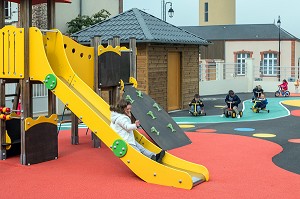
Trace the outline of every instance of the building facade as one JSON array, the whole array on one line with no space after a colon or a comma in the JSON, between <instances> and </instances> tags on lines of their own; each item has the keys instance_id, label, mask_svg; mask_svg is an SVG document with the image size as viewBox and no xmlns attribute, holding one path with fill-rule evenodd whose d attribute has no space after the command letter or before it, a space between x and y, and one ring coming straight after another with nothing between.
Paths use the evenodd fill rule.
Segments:
<instances>
[{"instance_id":1,"label":"building facade","mask_svg":"<svg viewBox=\"0 0 300 199\"><path fill-rule=\"evenodd\" d=\"M199 0L199 25L201 26L216 25L224 25L235 24L236 22L236 0Z\"/></svg>"}]
</instances>

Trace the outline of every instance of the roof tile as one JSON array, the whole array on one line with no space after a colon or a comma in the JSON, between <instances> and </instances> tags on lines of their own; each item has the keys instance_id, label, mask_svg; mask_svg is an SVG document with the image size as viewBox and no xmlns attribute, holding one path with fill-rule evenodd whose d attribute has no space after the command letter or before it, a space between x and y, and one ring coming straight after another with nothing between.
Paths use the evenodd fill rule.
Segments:
<instances>
[{"instance_id":1,"label":"roof tile","mask_svg":"<svg viewBox=\"0 0 300 199\"><path fill-rule=\"evenodd\" d=\"M206 45L211 44L201 37L166 22L147 13L136 8L127 11L116 16L94 25L86 28L71 35L73 37L77 37L77 41L80 43L90 43L90 39L96 35L101 35L103 43L114 36L119 36L122 43L123 42L129 42L129 37L135 37L137 43L142 42L168 43L185 44L193 44Z\"/></svg>"}]
</instances>

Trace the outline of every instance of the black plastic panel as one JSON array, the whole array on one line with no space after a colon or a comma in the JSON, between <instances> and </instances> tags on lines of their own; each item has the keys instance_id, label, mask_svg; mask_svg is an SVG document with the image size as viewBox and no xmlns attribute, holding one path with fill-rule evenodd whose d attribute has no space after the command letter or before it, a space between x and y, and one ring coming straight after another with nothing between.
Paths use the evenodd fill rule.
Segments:
<instances>
[{"instance_id":1,"label":"black plastic panel","mask_svg":"<svg viewBox=\"0 0 300 199\"><path fill-rule=\"evenodd\" d=\"M142 127L145 131L153 140L159 147L165 150L168 150L184 146L191 143L191 141L177 124L169 115L166 111L159 106L160 111L153 106L156 102L149 96L142 92L142 98L138 96L137 90L130 85L126 85L124 91L123 98L126 98L126 96L130 96L130 98L135 101L132 104L132 113L137 120L140 120ZM151 115L147 114L150 110L156 118L153 120ZM159 134L150 131L153 126L159 133ZM170 123L175 131L173 133L171 129L167 127Z\"/></svg>"}]
</instances>

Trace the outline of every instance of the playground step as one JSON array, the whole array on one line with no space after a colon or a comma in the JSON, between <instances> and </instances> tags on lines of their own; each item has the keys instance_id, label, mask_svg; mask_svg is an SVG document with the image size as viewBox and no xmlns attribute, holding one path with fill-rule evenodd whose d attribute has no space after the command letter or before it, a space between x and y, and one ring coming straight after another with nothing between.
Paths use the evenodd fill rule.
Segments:
<instances>
[{"instance_id":1,"label":"playground step","mask_svg":"<svg viewBox=\"0 0 300 199\"><path fill-rule=\"evenodd\" d=\"M193 188L194 187L202 183L203 182L205 182L205 179L204 178L192 177L193 184Z\"/></svg>"}]
</instances>

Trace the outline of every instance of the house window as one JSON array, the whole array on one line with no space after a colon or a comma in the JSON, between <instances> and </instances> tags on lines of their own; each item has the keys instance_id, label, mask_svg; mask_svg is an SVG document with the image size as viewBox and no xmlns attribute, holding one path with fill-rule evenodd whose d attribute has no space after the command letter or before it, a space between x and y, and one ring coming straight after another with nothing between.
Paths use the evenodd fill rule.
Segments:
<instances>
[{"instance_id":1,"label":"house window","mask_svg":"<svg viewBox=\"0 0 300 199\"><path fill-rule=\"evenodd\" d=\"M277 53L265 53L263 54L262 67L262 73L265 75L277 75Z\"/></svg>"},{"instance_id":2,"label":"house window","mask_svg":"<svg viewBox=\"0 0 300 199\"><path fill-rule=\"evenodd\" d=\"M237 56L237 61L236 59L237 63L236 74L239 75L245 75L245 72L246 68L245 70L246 66L245 68L246 59L249 58L250 58L250 53L238 53Z\"/></svg>"},{"instance_id":3,"label":"house window","mask_svg":"<svg viewBox=\"0 0 300 199\"><path fill-rule=\"evenodd\" d=\"M11 17L11 3L6 1L5 0L4 5L5 18L8 19Z\"/></svg>"},{"instance_id":4,"label":"house window","mask_svg":"<svg viewBox=\"0 0 300 199\"><path fill-rule=\"evenodd\" d=\"M204 17L204 21L207 22L208 22L208 2L206 2L205 5Z\"/></svg>"}]
</instances>

